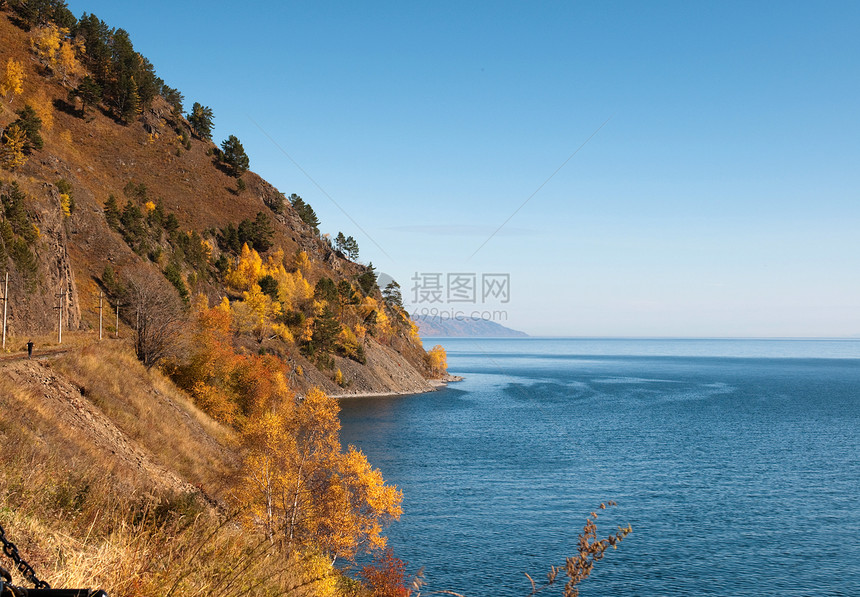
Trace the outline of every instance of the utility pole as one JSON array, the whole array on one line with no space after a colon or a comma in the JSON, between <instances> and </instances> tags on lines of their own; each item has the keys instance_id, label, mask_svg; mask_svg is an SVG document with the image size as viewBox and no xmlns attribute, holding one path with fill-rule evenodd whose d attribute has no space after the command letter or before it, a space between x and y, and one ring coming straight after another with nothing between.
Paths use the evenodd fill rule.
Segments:
<instances>
[{"instance_id":1,"label":"utility pole","mask_svg":"<svg viewBox=\"0 0 860 597\"><path fill-rule=\"evenodd\" d=\"M118 338L119 330L119 302L117 302L116 309L116 321L115 334L115 338Z\"/></svg>"},{"instance_id":2,"label":"utility pole","mask_svg":"<svg viewBox=\"0 0 860 597\"><path fill-rule=\"evenodd\" d=\"M2 348L5 352L6 344L7 316L8 292L8 270L5 275L5 284L3 298L3 310L2 333Z\"/></svg>"},{"instance_id":3,"label":"utility pole","mask_svg":"<svg viewBox=\"0 0 860 597\"><path fill-rule=\"evenodd\" d=\"M66 296L66 289L65 285L61 288L61 292L57 295L58 299L58 306L54 308L58 309L58 344L62 343L63 312L64 306L64 300Z\"/></svg>"},{"instance_id":4,"label":"utility pole","mask_svg":"<svg viewBox=\"0 0 860 597\"><path fill-rule=\"evenodd\" d=\"M103 298L104 296L103 291L100 291L99 296L99 340L102 340L103 336Z\"/></svg>"}]
</instances>

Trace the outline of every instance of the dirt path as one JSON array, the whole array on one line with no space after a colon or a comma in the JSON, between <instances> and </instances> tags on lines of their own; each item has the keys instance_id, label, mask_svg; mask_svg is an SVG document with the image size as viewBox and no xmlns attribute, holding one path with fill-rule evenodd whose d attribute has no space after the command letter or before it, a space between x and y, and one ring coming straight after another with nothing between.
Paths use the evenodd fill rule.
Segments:
<instances>
[{"instance_id":1,"label":"dirt path","mask_svg":"<svg viewBox=\"0 0 860 597\"><path fill-rule=\"evenodd\" d=\"M72 348L55 348L57 349L38 350L34 350L32 359L35 360L57 356L69 352ZM13 353L4 355L0 355L0 363L14 361L27 360L28 356L26 352L21 352L19 353Z\"/></svg>"}]
</instances>

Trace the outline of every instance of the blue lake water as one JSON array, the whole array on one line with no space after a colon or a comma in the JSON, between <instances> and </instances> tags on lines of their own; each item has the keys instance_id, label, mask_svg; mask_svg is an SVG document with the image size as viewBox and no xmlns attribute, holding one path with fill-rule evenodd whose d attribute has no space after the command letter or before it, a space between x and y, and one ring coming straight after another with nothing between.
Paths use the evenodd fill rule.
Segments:
<instances>
[{"instance_id":1,"label":"blue lake water","mask_svg":"<svg viewBox=\"0 0 860 597\"><path fill-rule=\"evenodd\" d=\"M467 378L441 391L417 396L342 400L342 440L360 447L388 481L404 490L404 517L388 529L389 543L413 571L423 565L430 590L450 589L470 596L525 596L531 588L523 572L538 578L573 552L586 515L604 500L620 503L600 517L599 527L609 533L618 524L632 524L633 532L616 551L610 551L581 588L581 595L822 595L860 596L860 340L722 340L434 339L448 350L449 371Z\"/></svg>"}]
</instances>

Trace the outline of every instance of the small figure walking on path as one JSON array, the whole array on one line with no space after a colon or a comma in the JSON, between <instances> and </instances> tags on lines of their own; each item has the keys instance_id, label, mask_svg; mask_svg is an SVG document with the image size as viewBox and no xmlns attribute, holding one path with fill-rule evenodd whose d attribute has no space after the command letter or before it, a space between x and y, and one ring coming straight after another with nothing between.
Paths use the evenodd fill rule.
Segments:
<instances>
[{"instance_id":1,"label":"small figure walking on path","mask_svg":"<svg viewBox=\"0 0 860 597\"><path fill-rule=\"evenodd\" d=\"M28 359L31 359L32 357L33 350L34 344L32 340L29 340L27 344L28 355Z\"/></svg>"}]
</instances>

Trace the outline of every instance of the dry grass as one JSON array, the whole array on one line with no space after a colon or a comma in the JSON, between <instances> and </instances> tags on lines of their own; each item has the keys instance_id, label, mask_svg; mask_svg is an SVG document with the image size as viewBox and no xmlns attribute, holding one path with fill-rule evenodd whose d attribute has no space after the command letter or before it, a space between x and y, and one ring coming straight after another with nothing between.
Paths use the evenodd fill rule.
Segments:
<instances>
[{"instance_id":1,"label":"dry grass","mask_svg":"<svg viewBox=\"0 0 860 597\"><path fill-rule=\"evenodd\" d=\"M170 473L216 494L232 470L229 432L203 415L159 373L144 371L129 350L103 343L48 362L22 361L0 365L0 523L41 578L58 587L101 587L113 597L198 596L331 595L335 588L335 570L312 559L290 559L278 553L268 541L248 531L210 504L187 484L177 489L154 477L139 459L153 458ZM104 443L106 438L117 438L114 445Z\"/></svg>"},{"instance_id":2,"label":"dry grass","mask_svg":"<svg viewBox=\"0 0 860 597\"><path fill-rule=\"evenodd\" d=\"M52 366L75 384L86 398L101 409L128 437L132 438L148 451L161 465L177 473L184 479L217 497L221 497L237 463L235 454L229 447L233 443L232 431L214 421L194 406L185 395L157 370L146 371L138 362L128 346L113 342L102 342L64 355L54 361Z\"/></svg>"}]
</instances>

